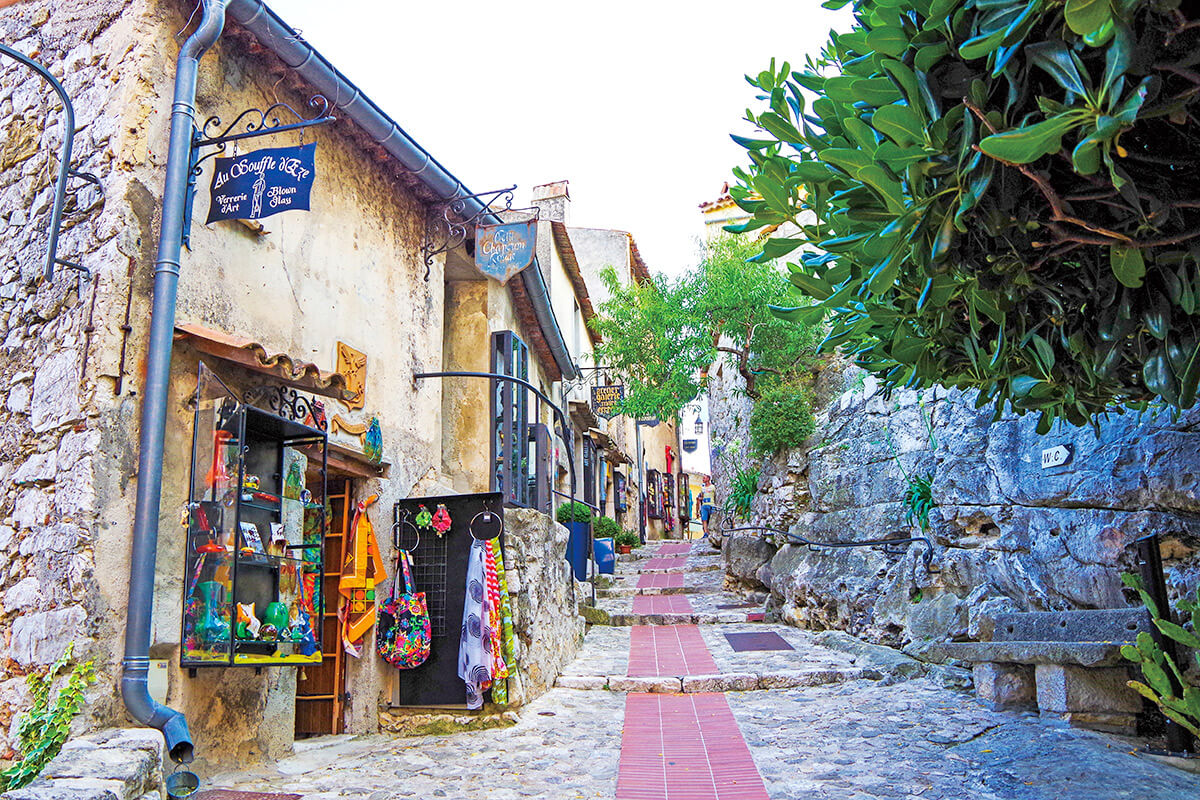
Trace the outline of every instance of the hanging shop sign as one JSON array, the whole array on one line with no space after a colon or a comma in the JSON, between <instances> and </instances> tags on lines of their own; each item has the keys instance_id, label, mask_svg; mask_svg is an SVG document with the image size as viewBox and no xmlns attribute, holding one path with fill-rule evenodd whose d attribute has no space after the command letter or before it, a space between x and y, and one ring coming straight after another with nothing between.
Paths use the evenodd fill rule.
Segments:
<instances>
[{"instance_id":1,"label":"hanging shop sign","mask_svg":"<svg viewBox=\"0 0 1200 800\"><path fill-rule=\"evenodd\" d=\"M474 254L476 268L486 276L497 279L503 284L532 263L535 251L536 218L525 222L493 225L477 225L475 232L475 249Z\"/></svg>"},{"instance_id":2,"label":"hanging shop sign","mask_svg":"<svg viewBox=\"0 0 1200 800\"><path fill-rule=\"evenodd\" d=\"M624 384L619 384L595 386L591 388L591 406L593 413L606 419L611 419L620 413L618 408L624 399Z\"/></svg>"},{"instance_id":3,"label":"hanging shop sign","mask_svg":"<svg viewBox=\"0 0 1200 800\"><path fill-rule=\"evenodd\" d=\"M309 209L310 195L315 175L315 142L294 147L262 149L238 156L216 158L210 190L210 208L207 222L237 219L249 220L265 218L284 211Z\"/></svg>"}]
</instances>

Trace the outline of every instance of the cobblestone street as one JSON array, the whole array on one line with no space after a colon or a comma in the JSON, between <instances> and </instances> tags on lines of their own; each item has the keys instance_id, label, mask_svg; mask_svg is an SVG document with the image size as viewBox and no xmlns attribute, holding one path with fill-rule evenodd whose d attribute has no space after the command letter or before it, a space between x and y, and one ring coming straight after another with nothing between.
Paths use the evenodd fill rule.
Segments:
<instances>
[{"instance_id":1,"label":"cobblestone street","mask_svg":"<svg viewBox=\"0 0 1200 800\"><path fill-rule=\"evenodd\" d=\"M343 797L488 799L535 798L614 798L618 800L798 800L802 798L929 800L1090 800L1153 798L1200 799L1200 778L1133 754L1136 744L1025 713L991 712L955 685L953 670L930 670L924 676L896 666L882 649L837 648L838 640L780 625L746 621L756 612L710 579L715 558L706 543L698 543L686 562L670 552L621 563L616 583L598 603L616 624L591 626L582 652L553 690L520 711L520 722L505 729L421 737L330 737L298 743L296 756L253 772L212 776L211 787L293 794L312 800ZM645 575L683 574L679 589L645 585ZM678 597L670 611L640 608L639 598Z\"/></svg>"}]
</instances>

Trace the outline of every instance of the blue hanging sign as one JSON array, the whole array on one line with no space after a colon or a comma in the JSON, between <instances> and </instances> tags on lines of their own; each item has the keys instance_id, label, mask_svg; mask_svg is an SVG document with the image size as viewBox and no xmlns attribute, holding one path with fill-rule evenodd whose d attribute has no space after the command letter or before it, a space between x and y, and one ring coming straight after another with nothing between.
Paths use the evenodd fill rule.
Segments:
<instances>
[{"instance_id":1,"label":"blue hanging sign","mask_svg":"<svg viewBox=\"0 0 1200 800\"><path fill-rule=\"evenodd\" d=\"M535 252L536 230L536 219L524 222L477 226L475 234L475 267L486 276L497 279L503 284L532 263Z\"/></svg>"},{"instance_id":2,"label":"blue hanging sign","mask_svg":"<svg viewBox=\"0 0 1200 800\"><path fill-rule=\"evenodd\" d=\"M248 220L264 218L284 211L309 209L310 194L315 176L315 142L294 147L264 149L238 156L216 158L210 190L210 206L207 223L220 220L241 219Z\"/></svg>"}]
</instances>

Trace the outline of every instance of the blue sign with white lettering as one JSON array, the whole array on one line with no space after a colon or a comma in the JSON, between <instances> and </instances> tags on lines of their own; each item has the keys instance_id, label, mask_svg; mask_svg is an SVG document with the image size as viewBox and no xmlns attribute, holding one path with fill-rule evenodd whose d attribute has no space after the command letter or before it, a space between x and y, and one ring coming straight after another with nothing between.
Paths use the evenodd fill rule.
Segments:
<instances>
[{"instance_id":1,"label":"blue sign with white lettering","mask_svg":"<svg viewBox=\"0 0 1200 800\"><path fill-rule=\"evenodd\" d=\"M210 192L210 206L207 222L235 219L261 219L284 211L309 209L310 194L315 175L315 142L294 147L264 149L234 157L216 157Z\"/></svg>"},{"instance_id":2,"label":"blue sign with white lettering","mask_svg":"<svg viewBox=\"0 0 1200 800\"><path fill-rule=\"evenodd\" d=\"M536 237L536 219L525 222L477 226L475 237L475 267L486 276L498 279L502 284L532 263L534 257Z\"/></svg>"}]
</instances>

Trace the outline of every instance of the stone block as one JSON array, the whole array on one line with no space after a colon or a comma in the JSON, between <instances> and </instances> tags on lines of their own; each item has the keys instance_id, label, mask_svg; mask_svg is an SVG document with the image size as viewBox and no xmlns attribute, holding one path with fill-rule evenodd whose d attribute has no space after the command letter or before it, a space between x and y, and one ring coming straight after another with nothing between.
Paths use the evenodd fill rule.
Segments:
<instances>
[{"instance_id":1,"label":"stone block","mask_svg":"<svg viewBox=\"0 0 1200 800\"><path fill-rule=\"evenodd\" d=\"M643 693L678 693L682 691L680 678L609 676L607 681L609 690L616 692Z\"/></svg>"},{"instance_id":2,"label":"stone block","mask_svg":"<svg viewBox=\"0 0 1200 800\"><path fill-rule=\"evenodd\" d=\"M94 787L64 786L57 782L43 782L39 781L20 789L13 790L0 794L0 800L125 800L116 794L109 788L103 787Z\"/></svg>"},{"instance_id":3,"label":"stone block","mask_svg":"<svg viewBox=\"0 0 1200 800\"><path fill-rule=\"evenodd\" d=\"M753 674L745 673L724 673L726 674L712 675L687 676L682 679L682 685L684 693L699 693L755 690L759 688L759 677Z\"/></svg>"},{"instance_id":4,"label":"stone block","mask_svg":"<svg viewBox=\"0 0 1200 800\"><path fill-rule=\"evenodd\" d=\"M555 685L560 688L587 690L602 690L608 687L608 678L605 676L576 676L560 675L557 680Z\"/></svg>"},{"instance_id":5,"label":"stone block","mask_svg":"<svg viewBox=\"0 0 1200 800\"><path fill-rule=\"evenodd\" d=\"M26 458L13 475L11 479L14 484L20 486L51 482L55 479L56 467L56 452L51 452L34 454Z\"/></svg>"},{"instance_id":6,"label":"stone block","mask_svg":"<svg viewBox=\"0 0 1200 800\"><path fill-rule=\"evenodd\" d=\"M1091 669L1068 665L1040 665L1035 666L1035 676L1038 707L1042 712L1096 714L1138 714L1142 709L1142 698L1125 684L1130 676L1126 667Z\"/></svg>"},{"instance_id":7,"label":"stone block","mask_svg":"<svg viewBox=\"0 0 1200 800\"><path fill-rule=\"evenodd\" d=\"M1059 612L1029 612L997 615L992 641L1093 642L1126 642L1134 640L1138 632L1151 630L1149 614L1143 607L1116 609L1082 610Z\"/></svg>"},{"instance_id":8,"label":"stone block","mask_svg":"<svg viewBox=\"0 0 1200 800\"><path fill-rule=\"evenodd\" d=\"M1032 708L1036 706L1037 700L1034 678L1034 668L1028 665L996 663L980 663L973 667L973 678L977 697L986 705L993 710Z\"/></svg>"},{"instance_id":9,"label":"stone block","mask_svg":"<svg viewBox=\"0 0 1200 800\"><path fill-rule=\"evenodd\" d=\"M77 605L53 611L24 615L17 618L13 625L10 648L10 656L22 666L52 663L64 653L67 646L79 636L79 627L88 619L85 610Z\"/></svg>"}]
</instances>

